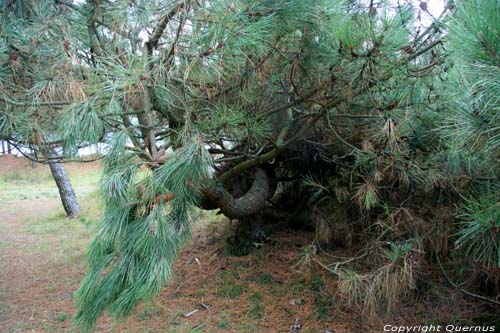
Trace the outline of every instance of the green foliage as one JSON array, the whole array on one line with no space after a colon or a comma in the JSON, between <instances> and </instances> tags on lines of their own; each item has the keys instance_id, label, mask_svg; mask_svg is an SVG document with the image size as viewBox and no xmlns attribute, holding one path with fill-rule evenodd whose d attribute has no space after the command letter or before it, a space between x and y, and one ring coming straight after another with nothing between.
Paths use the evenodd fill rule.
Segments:
<instances>
[{"instance_id":1,"label":"green foliage","mask_svg":"<svg viewBox=\"0 0 500 333\"><path fill-rule=\"evenodd\" d=\"M256 278L256 282L261 285L265 286L266 285L271 285L275 283L275 280L271 274L267 273L260 273Z\"/></svg>"},{"instance_id":2,"label":"green foliage","mask_svg":"<svg viewBox=\"0 0 500 333\"><path fill-rule=\"evenodd\" d=\"M77 324L88 331L105 310L118 317L127 316L141 300L154 297L171 274L170 269L180 247L189 236L193 207L204 202L203 191L215 186L238 200L251 187L256 168L266 168L282 193L306 197L316 211L330 199L354 212L349 218L363 220L363 239L377 248L373 253L382 265L363 275L346 268L340 273L345 294L356 305L364 304L369 314L382 307L387 313L413 286L413 268L409 249L403 246L380 250L388 242L403 244L417 233L418 221L409 212L402 218L389 212L438 203L444 197L459 197L459 192L474 190L481 194L467 203L458 240L468 253L488 265L493 262L495 241L486 238L497 204L485 179L497 188L499 132L499 1L461 1L449 26L446 21L449 9L428 29L416 33L420 12L408 5L395 7L389 2L382 1L368 9L364 1L294 0L272 1L231 0L197 1L88 1L84 3L52 1L1 3L2 27L0 38L0 136L32 147L39 129L50 145L62 146L67 157L76 154L79 147L98 142L107 143L100 191L105 207L101 226L88 251L89 271L77 293ZM231 284L220 290L226 298L239 298L245 287ZM310 268L317 256L313 245L301 257ZM317 297L322 316L327 315L328 298ZM257 281L263 285L273 283L273 279L263 275ZM263 308L256 303L252 316L261 317ZM298 206L293 199L282 207Z\"/></svg>"},{"instance_id":3,"label":"green foliage","mask_svg":"<svg viewBox=\"0 0 500 333\"><path fill-rule=\"evenodd\" d=\"M450 25L449 38L456 64L450 75L449 101L443 117L443 125L438 131L450 141L447 164L454 174L472 176L473 182L467 189L470 193L458 217L462 220L457 233L457 246L486 268L500 267L497 224L500 212L497 193L500 183L498 179L498 149L500 142L500 120L499 115L500 97L500 3L494 0L480 1L460 1L456 15Z\"/></svg>"},{"instance_id":4,"label":"green foliage","mask_svg":"<svg viewBox=\"0 0 500 333\"><path fill-rule=\"evenodd\" d=\"M57 316L57 321L62 322L66 321L70 316L68 313L64 312L60 313L58 313Z\"/></svg>"},{"instance_id":5,"label":"green foliage","mask_svg":"<svg viewBox=\"0 0 500 333\"><path fill-rule=\"evenodd\" d=\"M488 269L492 269L496 267L500 267L500 250L498 245L500 241L500 235L499 231L500 225L500 215L498 191L492 191L492 192L467 201L463 209L463 213L459 216L463 221L457 235L456 246L464 250L466 255L469 255Z\"/></svg>"},{"instance_id":6,"label":"green foliage","mask_svg":"<svg viewBox=\"0 0 500 333\"><path fill-rule=\"evenodd\" d=\"M185 240L189 232L189 212L192 207L192 201L197 197L195 184L208 172L209 165L203 159L203 151L195 138L192 144L176 151L177 155L138 183L150 182L147 187L149 193L137 193L134 180L139 170L138 165L129 160L135 155L120 155L124 160L110 154L106 159L101 194L105 196L106 206L102 224L90 247L88 255L89 271L76 295L79 311L76 317L77 322L82 329L87 330L91 329L103 311L108 310L118 318L130 314L140 300L152 298L158 294L162 284L171 277L170 267L175 259L178 250ZM168 189L177 195L170 201L157 200L154 194L163 193Z\"/></svg>"},{"instance_id":7,"label":"green foliage","mask_svg":"<svg viewBox=\"0 0 500 333\"><path fill-rule=\"evenodd\" d=\"M450 27L450 43L453 49L457 65L452 73L452 79L453 87L457 89L456 94L450 97L450 107L453 111L454 117L449 119L454 127L456 137L463 147L492 154L498 146L499 140L498 130L500 122L498 114L500 86L499 56L500 16L498 9L499 5L497 1L487 0L489 1L464 1L459 7L457 14Z\"/></svg>"},{"instance_id":8,"label":"green foliage","mask_svg":"<svg viewBox=\"0 0 500 333\"><path fill-rule=\"evenodd\" d=\"M73 105L67 109L63 115L61 115L58 132L61 139L66 143L65 152L69 155L77 155L78 151L77 146L84 146L102 141L104 134L104 125L102 119L98 114L95 106L92 100Z\"/></svg>"},{"instance_id":9,"label":"green foliage","mask_svg":"<svg viewBox=\"0 0 500 333\"><path fill-rule=\"evenodd\" d=\"M222 287L219 293L222 297L233 299L237 299L238 298L242 295L244 291L243 286L239 285L228 285Z\"/></svg>"}]
</instances>

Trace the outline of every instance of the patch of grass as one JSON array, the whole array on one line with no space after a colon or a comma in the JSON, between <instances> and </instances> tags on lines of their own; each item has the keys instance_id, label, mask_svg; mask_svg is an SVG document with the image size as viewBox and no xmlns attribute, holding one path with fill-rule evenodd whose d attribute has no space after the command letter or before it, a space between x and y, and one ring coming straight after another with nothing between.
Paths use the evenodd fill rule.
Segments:
<instances>
[{"instance_id":1,"label":"patch of grass","mask_svg":"<svg viewBox=\"0 0 500 333\"><path fill-rule=\"evenodd\" d=\"M61 312L63 313L58 313L56 316L56 320L59 322L63 322L67 320L69 317L70 319L70 314L69 314L65 312Z\"/></svg>"},{"instance_id":2,"label":"patch of grass","mask_svg":"<svg viewBox=\"0 0 500 333\"><path fill-rule=\"evenodd\" d=\"M266 272L258 275L255 281L260 285L269 285L274 284L275 281L272 275Z\"/></svg>"},{"instance_id":3,"label":"patch of grass","mask_svg":"<svg viewBox=\"0 0 500 333\"><path fill-rule=\"evenodd\" d=\"M75 187L80 187L97 188L101 177L101 169L95 169L82 172L69 172L69 176L72 183Z\"/></svg>"},{"instance_id":4,"label":"patch of grass","mask_svg":"<svg viewBox=\"0 0 500 333\"><path fill-rule=\"evenodd\" d=\"M262 302L263 300L262 294L261 294L257 292L251 295L249 299L251 306L247 313L247 316L254 319L261 319L264 317L265 311L265 307Z\"/></svg>"},{"instance_id":5,"label":"patch of grass","mask_svg":"<svg viewBox=\"0 0 500 333\"><path fill-rule=\"evenodd\" d=\"M11 306L2 302L0 302L0 314L3 313L7 313L11 308Z\"/></svg>"},{"instance_id":6,"label":"patch of grass","mask_svg":"<svg viewBox=\"0 0 500 333\"><path fill-rule=\"evenodd\" d=\"M61 251L61 255L64 259L66 263L75 265L81 263L86 250L87 244L87 238L83 239L79 237L72 237L69 239L63 239L60 241L61 247L60 246ZM87 234L87 230L85 230L85 235ZM84 235L82 232L80 235Z\"/></svg>"},{"instance_id":7,"label":"patch of grass","mask_svg":"<svg viewBox=\"0 0 500 333\"><path fill-rule=\"evenodd\" d=\"M231 325L229 321L218 321L216 324L218 329L230 329L231 327Z\"/></svg>"},{"instance_id":8,"label":"patch of grass","mask_svg":"<svg viewBox=\"0 0 500 333\"><path fill-rule=\"evenodd\" d=\"M93 232L95 227L100 219L101 213L103 209L102 204L98 199L97 193L95 191L81 200L80 199L81 209L79 216L74 219L67 219L62 207L60 207L52 213L44 217L28 220L23 231L39 235L60 234L65 234L87 236Z\"/></svg>"},{"instance_id":9,"label":"patch of grass","mask_svg":"<svg viewBox=\"0 0 500 333\"><path fill-rule=\"evenodd\" d=\"M46 322L42 322L41 327L44 330L50 332L54 332L55 330L55 326L50 323Z\"/></svg>"},{"instance_id":10,"label":"patch of grass","mask_svg":"<svg viewBox=\"0 0 500 333\"><path fill-rule=\"evenodd\" d=\"M220 289L218 290L217 295L226 298L235 299L239 298L243 293L245 288L241 285L227 285L229 286L224 286Z\"/></svg>"},{"instance_id":11,"label":"patch of grass","mask_svg":"<svg viewBox=\"0 0 500 333\"><path fill-rule=\"evenodd\" d=\"M13 171L6 174L0 174L0 202L7 202L23 200L33 200L51 198L59 198L58 190L49 169L46 165L34 168L27 166L23 166ZM79 165L75 164L66 168L70 180L76 192L79 197L86 196L97 188L101 173L101 169L95 166L90 168L86 168Z\"/></svg>"},{"instance_id":12,"label":"patch of grass","mask_svg":"<svg viewBox=\"0 0 500 333\"><path fill-rule=\"evenodd\" d=\"M221 282L222 287L217 290L217 295L221 297L233 299L239 298L242 295L246 288L246 286L240 283L241 278L237 270L225 270L221 272L222 284Z\"/></svg>"},{"instance_id":13,"label":"patch of grass","mask_svg":"<svg viewBox=\"0 0 500 333\"><path fill-rule=\"evenodd\" d=\"M232 322L231 318L229 314L225 312L222 312L217 315L216 324L215 322L217 332L221 330L228 330L232 328Z\"/></svg>"},{"instance_id":14,"label":"patch of grass","mask_svg":"<svg viewBox=\"0 0 500 333\"><path fill-rule=\"evenodd\" d=\"M324 320L328 318L332 310L333 306L337 303L337 299L334 297L329 296L321 294L317 294L314 299L314 303L316 310L316 316L318 320Z\"/></svg>"},{"instance_id":15,"label":"patch of grass","mask_svg":"<svg viewBox=\"0 0 500 333\"><path fill-rule=\"evenodd\" d=\"M0 248L8 247L8 246L12 245L10 242L0 241Z\"/></svg>"},{"instance_id":16,"label":"patch of grass","mask_svg":"<svg viewBox=\"0 0 500 333\"><path fill-rule=\"evenodd\" d=\"M258 303L262 302L263 298L261 293L257 292L255 293L254 293L250 296L249 301L253 303Z\"/></svg>"},{"instance_id":17,"label":"patch of grass","mask_svg":"<svg viewBox=\"0 0 500 333\"><path fill-rule=\"evenodd\" d=\"M327 294L325 287L325 281L324 277L316 275L312 277L310 284L310 290L314 292L314 302L316 317L319 320L323 320L327 319L332 310L333 306L338 302L337 298Z\"/></svg>"},{"instance_id":18,"label":"patch of grass","mask_svg":"<svg viewBox=\"0 0 500 333\"><path fill-rule=\"evenodd\" d=\"M283 307L282 309L285 314L291 316L293 315L293 311L291 310L287 307Z\"/></svg>"},{"instance_id":19,"label":"patch of grass","mask_svg":"<svg viewBox=\"0 0 500 333\"><path fill-rule=\"evenodd\" d=\"M142 308L137 315L138 319L141 320L145 320L156 317L161 317L162 315L162 308L152 303L146 303Z\"/></svg>"},{"instance_id":20,"label":"patch of grass","mask_svg":"<svg viewBox=\"0 0 500 333\"><path fill-rule=\"evenodd\" d=\"M82 232L86 233L86 229L89 228L89 225L82 224L79 219L67 219L65 214L61 209L56 210L56 212L44 217L35 220L27 221L27 224L23 230L25 232L41 235L65 234L69 234L74 235Z\"/></svg>"},{"instance_id":21,"label":"patch of grass","mask_svg":"<svg viewBox=\"0 0 500 333\"><path fill-rule=\"evenodd\" d=\"M302 281L293 281L293 282L289 287L293 295L296 296L301 294L307 289L307 285Z\"/></svg>"},{"instance_id":22,"label":"patch of grass","mask_svg":"<svg viewBox=\"0 0 500 333\"><path fill-rule=\"evenodd\" d=\"M201 289L196 290L193 295L194 296L198 298L203 297L206 295L206 289L204 288L199 288Z\"/></svg>"},{"instance_id":23,"label":"patch of grass","mask_svg":"<svg viewBox=\"0 0 500 333\"><path fill-rule=\"evenodd\" d=\"M259 332L257 325L253 323L244 323L243 325L242 323L237 331L240 332Z\"/></svg>"},{"instance_id":24,"label":"patch of grass","mask_svg":"<svg viewBox=\"0 0 500 333\"><path fill-rule=\"evenodd\" d=\"M27 254L32 254L42 252L46 252L52 249L51 248L47 242L43 242L43 241L39 243L30 243L26 246Z\"/></svg>"},{"instance_id":25,"label":"patch of grass","mask_svg":"<svg viewBox=\"0 0 500 333\"><path fill-rule=\"evenodd\" d=\"M311 284L310 289L315 292L322 292L324 288L325 284L323 277L314 275L311 280Z\"/></svg>"},{"instance_id":26,"label":"patch of grass","mask_svg":"<svg viewBox=\"0 0 500 333\"><path fill-rule=\"evenodd\" d=\"M14 171L7 174L0 175L0 180L7 183L42 183L51 181L53 179L51 174L49 170L45 168L38 168L23 168Z\"/></svg>"},{"instance_id":27,"label":"patch of grass","mask_svg":"<svg viewBox=\"0 0 500 333\"><path fill-rule=\"evenodd\" d=\"M265 312L265 308L262 304L258 303L260 304L253 304L247 313L247 314L250 318L257 319L262 319L264 316Z\"/></svg>"},{"instance_id":28,"label":"patch of grass","mask_svg":"<svg viewBox=\"0 0 500 333\"><path fill-rule=\"evenodd\" d=\"M193 220L202 222L200 227L207 227L219 223L226 218L223 215L217 214L217 210L204 210L197 208L193 210Z\"/></svg>"}]
</instances>

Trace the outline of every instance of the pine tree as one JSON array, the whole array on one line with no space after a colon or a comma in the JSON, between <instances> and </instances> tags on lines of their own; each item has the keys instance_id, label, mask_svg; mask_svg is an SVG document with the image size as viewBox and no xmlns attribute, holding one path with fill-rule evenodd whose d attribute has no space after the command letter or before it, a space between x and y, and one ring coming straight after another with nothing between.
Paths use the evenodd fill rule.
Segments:
<instances>
[{"instance_id":1,"label":"pine tree","mask_svg":"<svg viewBox=\"0 0 500 333\"><path fill-rule=\"evenodd\" d=\"M465 201L460 214L462 225L458 233L457 246L487 269L498 268L500 264L500 251L498 245L500 240L498 231L500 210L498 206L500 183L498 177L500 170L498 165L500 138L500 119L499 115L500 105L500 2L496 0L476 1L469 0L459 2L456 15L450 25L449 41L453 54L454 67L448 83L447 91L448 100L439 131L442 136L448 139L449 168L453 174L471 177L464 190Z\"/></svg>"},{"instance_id":2,"label":"pine tree","mask_svg":"<svg viewBox=\"0 0 500 333\"><path fill-rule=\"evenodd\" d=\"M171 274L170 268L180 247L189 236L191 208L217 209L230 218L240 220L242 236L236 242L244 242L263 235L253 223L276 219L292 222L309 214L310 204L326 197L348 204L344 199L355 196L363 214L384 214L390 195L412 191L427 180L422 167L430 158L427 127L413 128L412 123L428 105L434 81L444 69L443 28L441 23L450 12L450 5L429 29L417 30L417 10L411 6L358 1L302 0L264 1L239 0L223 1L108 1L88 0L85 4L61 1L50 1L24 6L18 10L43 11L53 24L38 23L26 36L25 44L44 55L51 54L52 69L65 68L43 86L33 85L72 102L61 113L49 118L58 122L57 128L48 132L64 144L64 155L71 156L80 146L101 141L108 145L100 191L106 206L102 224L88 251L89 271L77 293L77 323L83 330L90 330L105 309L118 317L129 315L139 301L155 296ZM3 100L6 105L16 102L3 90ZM49 94L40 101L54 107ZM245 253L247 245L239 243L235 246ZM10 51L3 49L1 55L7 59Z\"/></svg>"},{"instance_id":3,"label":"pine tree","mask_svg":"<svg viewBox=\"0 0 500 333\"><path fill-rule=\"evenodd\" d=\"M54 19L53 12L47 4L35 4L30 1L0 1L0 18L2 22L0 33L0 138L11 144L21 153L33 161L49 164L53 177L58 188L63 206L68 217L72 218L77 215L80 209L74 190L61 162L60 149L62 142L54 133L56 128L55 117L61 113L61 107L69 104L77 98L78 92L73 90L79 88L72 74L67 75L66 70L71 69L71 60L65 51L63 22ZM61 38L62 42L56 43L54 37ZM50 18L47 23L45 16Z\"/></svg>"}]
</instances>

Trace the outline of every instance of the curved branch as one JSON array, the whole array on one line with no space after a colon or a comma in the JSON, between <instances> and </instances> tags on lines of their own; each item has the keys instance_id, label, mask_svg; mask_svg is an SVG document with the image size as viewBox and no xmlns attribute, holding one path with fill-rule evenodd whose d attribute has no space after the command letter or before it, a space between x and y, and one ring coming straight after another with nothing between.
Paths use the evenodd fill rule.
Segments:
<instances>
[{"instance_id":1,"label":"curved branch","mask_svg":"<svg viewBox=\"0 0 500 333\"><path fill-rule=\"evenodd\" d=\"M231 218L238 219L242 219L256 214L260 212L269 198L272 196L273 189L272 182L269 175L264 170L259 168L255 173L255 177L252 185L245 195L235 199L222 185L217 185L214 187L204 187L200 190L206 198L220 209L223 214Z\"/></svg>"},{"instance_id":2,"label":"curved branch","mask_svg":"<svg viewBox=\"0 0 500 333\"><path fill-rule=\"evenodd\" d=\"M447 274L442 266L441 262L438 255L436 255L436 258L441 272L446 279L448 283L454 287L456 289L464 294L483 301L497 305L500 305L500 302L494 299L475 294L464 289L459 286L454 282L451 279Z\"/></svg>"}]
</instances>

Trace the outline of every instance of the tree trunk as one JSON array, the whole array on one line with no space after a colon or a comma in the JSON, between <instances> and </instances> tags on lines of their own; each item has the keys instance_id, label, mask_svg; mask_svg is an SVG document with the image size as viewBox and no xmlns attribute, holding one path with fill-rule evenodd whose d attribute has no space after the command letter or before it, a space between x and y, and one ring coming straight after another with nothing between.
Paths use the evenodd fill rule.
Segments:
<instances>
[{"instance_id":1,"label":"tree trunk","mask_svg":"<svg viewBox=\"0 0 500 333\"><path fill-rule=\"evenodd\" d=\"M64 168L63 164L57 161L53 160L49 160L50 169L54 179L59 191L60 196L63 206L68 218L74 218L80 212L80 207L78 202L73 188Z\"/></svg>"}]
</instances>

